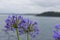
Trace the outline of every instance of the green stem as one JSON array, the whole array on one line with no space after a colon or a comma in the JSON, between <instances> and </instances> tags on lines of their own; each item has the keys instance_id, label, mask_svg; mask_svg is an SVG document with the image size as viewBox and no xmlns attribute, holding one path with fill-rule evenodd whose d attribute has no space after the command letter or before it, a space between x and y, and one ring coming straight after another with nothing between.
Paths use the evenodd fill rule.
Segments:
<instances>
[{"instance_id":1,"label":"green stem","mask_svg":"<svg viewBox=\"0 0 60 40\"><path fill-rule=\"evenodd\" d=\"M18 29L16 28L17 39L20 40L18 32Z\"/></svg>"},{"instance_id":2,"label":"green stem","mask_svg":"<svg viewBox=\"0 0 60 40\"><path fill-rule=\"evenodd\" d=\"M29 33L27 33L27 40L29 40Z\"/></svg>"}]
</instances>

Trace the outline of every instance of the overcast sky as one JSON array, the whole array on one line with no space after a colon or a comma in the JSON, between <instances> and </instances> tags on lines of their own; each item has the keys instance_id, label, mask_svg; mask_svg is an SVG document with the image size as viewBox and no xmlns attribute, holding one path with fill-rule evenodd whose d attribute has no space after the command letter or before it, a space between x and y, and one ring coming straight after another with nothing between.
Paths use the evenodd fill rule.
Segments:
<instances>
[{"instance_id":1,"label":"overcast sky","mask_svg":"<svg viewBox=\"0 0 60 40\"><path fill-rule=\"evenodd\" d=\"M0 0L0 13L36 13L34 14L43 12L48 11L60 11L60 0Z\"/></svg>"}]
</instances>

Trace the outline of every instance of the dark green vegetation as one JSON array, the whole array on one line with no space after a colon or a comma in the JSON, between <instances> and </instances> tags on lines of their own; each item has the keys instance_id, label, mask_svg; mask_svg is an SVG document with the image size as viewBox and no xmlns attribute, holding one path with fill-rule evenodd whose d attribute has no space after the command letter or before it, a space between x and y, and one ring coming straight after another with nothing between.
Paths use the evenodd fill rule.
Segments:
<instances>
[{"instance_id":1,"label":"dark green vegetation","mask_svg":"<svg viewBox=\"0 0 60 40\"><path fill-rule=\"evenodd\" d=\"M40 14L35 15L37 16L44 16L55 17L60 17L60 12L56 12L51 11L47 12L44 12Z\"/></svg>"},{"instance_id":2,"label":"dark green vegetation","mask_svg":"<svg viewBox=\"0 0 60 40\"><path fill-rule=\"evenodd\" d=\"M37 13L22 13L24 14L20 13L0 13L0 15L15 15L13 14L20 15L27 15L38 16L42 16L46 17L44 16L49 17L60 17L60 12L48 11L47 12Z\"/></svg>"}]
</instances>

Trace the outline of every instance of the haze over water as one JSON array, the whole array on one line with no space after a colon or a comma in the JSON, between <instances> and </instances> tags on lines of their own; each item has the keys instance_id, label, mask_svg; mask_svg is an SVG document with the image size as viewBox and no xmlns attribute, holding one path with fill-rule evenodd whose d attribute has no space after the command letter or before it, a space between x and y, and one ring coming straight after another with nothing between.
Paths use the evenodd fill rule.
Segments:
<instances>
[{"instance_id":1,"label":"haze over water","mask_svg":"<svg viewBox=\"0 0 60 40\"><path fill-rule=\"evenodd\" d=\"M36 37L37 38L31 38L30 36L30 40L53 40L53 36L52 38L53 34L53 32L55 24L60 24L60 18L58 17L40 17L28 15L21 15L25 18L27 18L31 20L36 21L38 22L38 26L40 30L39 36L38 34ZM5 19L9 16L7 15L0 15L0 40L17 40L16 37L15 33L11 32L12 31L8 32L11 33L9 35L7 34L3 31L5 23ZM22 35L20 36L21 40L25 40L26 39L26 35Z\"/></svg>"}]
</instances>

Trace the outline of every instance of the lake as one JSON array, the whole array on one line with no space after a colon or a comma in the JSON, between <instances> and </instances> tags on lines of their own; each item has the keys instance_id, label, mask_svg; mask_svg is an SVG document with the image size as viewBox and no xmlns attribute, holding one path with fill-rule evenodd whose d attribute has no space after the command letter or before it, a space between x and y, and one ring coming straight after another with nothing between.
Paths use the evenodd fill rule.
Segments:
<instances>
[{"instance_id":1,"label":"lake","mask_svg":"<svg viewBox=\"0 0 60 40\"><path fill-rule=\"evenodd\" d=\"M30 36L30 40L53 40L53 39L52 35L53 37L53 32L55 24L60 24L60 18L58 17L39 17L31 15L20 15L23 16L25 18L27 18L34 21L37 21L38 23L39 31L40 29L39 35L36 36L36 38L31 38ZM9 15L0 15L0 40L17 40L15 33L14 33L10 31L9 34L5 32L4 33L4 29L5 21L8 16ZM26 40L26 35L24 34L25 35L21 35L20 38L22 40Z\"/></svg>"}]
</instances>

